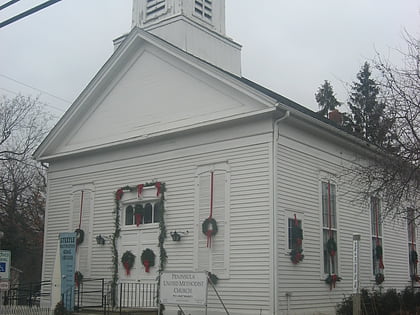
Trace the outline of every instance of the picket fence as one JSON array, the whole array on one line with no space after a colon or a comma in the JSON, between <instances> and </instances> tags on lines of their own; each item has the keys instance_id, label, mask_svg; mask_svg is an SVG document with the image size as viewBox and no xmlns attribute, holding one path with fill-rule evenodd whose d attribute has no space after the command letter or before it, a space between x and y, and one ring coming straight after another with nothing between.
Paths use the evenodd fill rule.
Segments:
<instances>
[{"instance_id":1,"label":"picket fence","mask_svg":"<svg viewBox=\"0 0 420 315\"><path fill-rule=\"evenodd\" d=\"M43 308L36 306L31 306L33 307L28 306L18 305L3 305L1 306L0 307L0 314L3 315L53 315L53 311L48 308Z\"/></svg>"}]
</instances>

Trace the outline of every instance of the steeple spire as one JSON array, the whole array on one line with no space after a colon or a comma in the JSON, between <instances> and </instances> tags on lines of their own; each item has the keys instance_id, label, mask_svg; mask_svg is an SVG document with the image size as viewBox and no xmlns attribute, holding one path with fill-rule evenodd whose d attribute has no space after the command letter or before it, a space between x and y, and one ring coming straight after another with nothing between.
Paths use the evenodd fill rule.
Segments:
<instances>
[{"instance_id":1,"label":"steeple spire","mask_svg":"<svg viewBox=\"0 0 420 315\"><path fill-rule=\"evenodd\" d=\"M185 51L216 66L240 76L241 72L241 46L227 37L225 33L225 0L133 0L133 4L132 27L139 27L167 41Z\"/></svg>"}]
</instances>

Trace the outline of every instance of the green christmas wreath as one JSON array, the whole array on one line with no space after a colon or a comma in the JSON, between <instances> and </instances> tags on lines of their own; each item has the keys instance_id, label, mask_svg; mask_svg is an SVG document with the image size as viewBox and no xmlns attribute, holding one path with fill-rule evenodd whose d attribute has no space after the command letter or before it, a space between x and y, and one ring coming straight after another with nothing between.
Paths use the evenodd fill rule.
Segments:
<instances>
[{"instance_id":1,"label":"green christmas wreath","mask_svg":"<svg viewBox=\"0 0 420 315\"><path fill-rule=\"evenodd\" d=\"M75 230L76 236L76 244L77 246L83 243L84 239L84 231L81 229L79 228Z\"/></svg>"},{"instance_id":2,"label":"green christmas wreath","mask_svg":"<svg viewBox=\"0 0 420 315\"><path fill-rule=\"evenodd\" d=\"M130 251L126 251L122 256L121 261L123 264L124 268L126 271L126 275L130 275L130 272L134 265L136 256Z\"/></svg>"},{"instance_id":3,"label":"green christmas wreath","mask_svg":"<svg viewBox=\"0 0 420 315\"><path fill-rule=\"evenodd\" d=\"M202 232L206 235L208 236L209 233L213 236L217 234L218 230L218 228L216 220L213 218L208 218L204 220L202 224ZM212 228L210 231L209 226L213 227ZM211 234L210 232L211 230Z\"/></svg>"},{"instance_id":4,"label":"green christmas wreath","mask_svg":"<svg viewBox=\"0 0 420 315\"><path fill-rule=\"evenodd\" d=\"M150 267L153 267L155 264L155 259L156 255L155 254L151 249L147 248L142 252L141 259L142 264L145 266L145 271L148 272L150 271Z\"/></svg>"},{"instance_id":5,"label":"green christmas wreath","mask_svg":"<svg viewBox=\"0 0 420 315\"><path fill-rule=\"evenodd\" d=\"M333 238L329 238L327 242L327 251L330 256L335 256L337 252L337 244Z\"/></svg>"}]
</instances>

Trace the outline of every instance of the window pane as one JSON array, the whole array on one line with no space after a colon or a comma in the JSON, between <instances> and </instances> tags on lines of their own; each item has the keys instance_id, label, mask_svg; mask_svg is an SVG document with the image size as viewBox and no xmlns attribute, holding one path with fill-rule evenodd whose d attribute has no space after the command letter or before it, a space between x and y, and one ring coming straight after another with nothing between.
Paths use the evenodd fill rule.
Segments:
<instances>
[{"instance_id":1,"label":"window pane","mask_svg":"<svg viewBox=\"0 0 420 315\"><path fill-rule=\"evenodd\" d=\"M377 246L381 246L382 248L382 239L377 239L376 237L372 237L372 261L373 271L372 269L373 275L380 273L380 259L378 258L377 247ZM382 252L382 256L383 258L383 254Z\"/></svg>"},{"instance_id":2,"label":"window pane","mask_svg":"<svg viewBox=\"0 0 420 315\"><path fill-rule=\"evenodd\" d=\"M289 218L288 221L288 247L289 249L293 249L294 247L294 245L292 241L293 239L293 227L295 224L295 219L293 218ZM302 221L301 220L297 220L298 225L301 229L302 225ZM295 245L296 248L302 248L302 244L301 244L298 246Z\"/></svg>"},{"instance_id":3,"label":"window pane","mask_svg":"<svg viewBox=\"0 0 420 315\"><path fill-rule=\"evenodd\" d=\"M144 208L145 211L144 216L144 224L150 223L154 222L152 220L152 204L148 203L147 203Z\"/></svg>"},{"instance_id":4,"label":"window pane","mask_svg":"<svg viewBox=\"0 0 420 315\"><path fill-rule=\"evenodd\" d=\"M338 253L336 252L334 256L329 255L327 247L327 243L330 238L330 231L324 228L323 233L323 255L324 273L327 274L335 274L337 273L338 265ZM337 232L335 231L331 231L331 235L333 239L337 242Z\"/></svg>"},{"instance_id":5,"label":"window pane","mask_svg":"<svg viewBox=\"0 0 420 315\"><path fill-rule=\"evenodd\" d=\"M133 208L130 204L130 206L127 206L125 214L125 225L132 225L133 223L133 215L134 213Z\"/></svg>"},{"instance_id":6,"label":"window pane","mask_svg":"<svg viewBox=\"0 0 420 315\"><path fill-rule=\"evenodd\" d=\"M154 205L153 223L154 222L160 222L160 210L161 204L162 203L158 202Z\"/></svg>"},{"instance_id":7,"label":"window pane","mask_svg":"<svg viewBox=\"0 0 420 315\"><path fill-rule=\"evenodd\" d=\"M382 226L380 201L377 197L372 197L371 200L371 227L372 235L381 237L382 235Z\"/></svg>"},{"instance_id":8,"label":"window pane","mask_svg":"<svg viewBox=\"0 0 420 315\"><path fill-rule=\"evenodd\" d=\"M322 182L322 211L323 223L323 227L329 227L331 223L332 228L337 228L336 209L336 185L326 182Z\"/></svg>"}]
</instances>

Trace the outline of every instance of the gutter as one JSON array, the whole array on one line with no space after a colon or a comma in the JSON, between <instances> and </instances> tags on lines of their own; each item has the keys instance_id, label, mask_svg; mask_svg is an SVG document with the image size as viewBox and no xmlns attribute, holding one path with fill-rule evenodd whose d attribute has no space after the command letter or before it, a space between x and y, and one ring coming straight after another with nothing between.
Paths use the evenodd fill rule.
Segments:
<instances>
[{"instance_id":1,"label":"gutter","mask_svg":"<svg viewBox=\"0 0 420 315\"><path fill-rule=\"evenodd\" d=\"M273 190L272 199L273 197L272 204L273 208L272 217L272 242L273 246L272 255L273 255L272 260L273 275L271 284L272 288L273 296L272 301L273 305L271 307L273 315L277 315L278 313L279 298L278 293L278 245L277 236L278 226L277 221L278 217L277 214L278 210L277 197L277 154L279 134L279 124L290 117L290 111L286 110L285 114L281 117L274 121L273 125L272 162L272 184ZM276 109L280 103L275 104Z\"/></svg>"}]
</instances>

